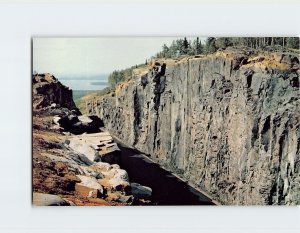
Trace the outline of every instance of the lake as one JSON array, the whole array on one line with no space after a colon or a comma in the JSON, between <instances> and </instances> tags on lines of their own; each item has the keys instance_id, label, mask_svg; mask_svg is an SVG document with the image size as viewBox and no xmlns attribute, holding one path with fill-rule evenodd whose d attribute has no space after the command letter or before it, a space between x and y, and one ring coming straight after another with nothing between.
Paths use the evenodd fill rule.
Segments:
<instances>
[{"instance_id":1,"label":"lake","mask_svg":"<svg viewBox=\"0 0 300 233\"><path fill-rule=\"evenodd\" d=\"M107 81L108 80L100 79L97 80L93 79L59 79L60 82L64 85L71 88L73 90L101 90L108 86Z\"/></svg>"}]
</instances>

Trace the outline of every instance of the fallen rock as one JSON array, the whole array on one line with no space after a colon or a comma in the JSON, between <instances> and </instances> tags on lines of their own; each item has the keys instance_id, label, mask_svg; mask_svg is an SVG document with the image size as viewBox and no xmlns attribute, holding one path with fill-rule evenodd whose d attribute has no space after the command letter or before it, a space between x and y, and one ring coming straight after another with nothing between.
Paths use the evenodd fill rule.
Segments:
<instances>
[{"instance_id":1,"label":"fallen rock","mask_svg":"<svg viewBox=\"0 0 300 233\"><path fill-rule=\"evenodd\" d=\"M98 156L99 152L94 149L89 141L83 138L70 137L69 142L69 147L71 148L78 153L85 155L90 161L94 161Z\"/></svg>"},{"instance_id":2,"label":"fallen rock","mask_svg":"<svg viewBox=\"0 0 300 233\"><path fill-rule=\"evenodd\" d=\"M56 124L58 123L60 127L61 127L66 131L70 132L74 134L92 133L96 133L100 131L100 127L104 126L103 122L99 117L95 116L79 116L72 114L68 114L68 112L65 112L63 116L59 116L59 117L55 116L53 120Z\"/></svg>"},{"instance_id":3,"label":"fallen rock","mask_svg":"<svg viewBox=\"0 0 300 233\"><path fill-rule=\"evenodd\" d=\"M129 179L127 171L126 171L122 169L112 169L115 170L115 174L114 177L117 178L118 178L125 181L129 182Z\"/></svg>"},{"instance_id":4,"label":"fallen rock","mask_svg":"<svg viewBox=\"0 0 300 233\"><path fill-rule=\"evenodd\" d=\"M103 187L100 185L94 177L83 176L81 175L77 175L77 176L81 181L81 183L76 183L75 190L78 194L84 197L99 197L103 195L104 193Z\"/></svg>"},{"instance_id":5,"label":"fallen rock","mask_svg":"<svg viewBox=\"0 0 300 233\"><path fill-rule=\"evenodd\" d=\"M133 201L133 196L131 195L124 195L123 193L119 192L109 192L107 195L107 196L106 200L114 202L118 202L122 203L131 204Z\"/></svg>"},{"instance_id":6,"label":"fallen rock","mask_svg":"<svg viewBox=\"0 0 300 233\"><path fill-rule=\"evenodd\" d=\"M104 175L104 179L103 180L99 180L107 189L112 190L122 191L126 193L130 190L130 187L128 175L126 171L122 169L117 169L111 168L111 169L107 171L103 171L102 174Z\"/></svg>"},{"instance_id":7,"label":"fallen rock","mask_svg":"<svg viewBox=\"0 0 300 233\"><path fill-rule=\"evenodd\" d=\"M36 206L68 206L71 204L69 203L60 197L56 195L47 194L43 193L33 193L33 205Z\"/></svg>"},{"instance_id":8,"label":"fallen rock","mask_svg":"<svg viewBox=\"0 0 300 233\"><path fill-rule=\"evenodd\" d=\"M106 162L112 164L116 164L120 163L121 156L121 152L116 143L112 144L114 145L109 144L108 146L102 147L100 151L99 152L100 157L101 161Z\"/></svg>"},{"instance_id":9,"label":"fallen rock","mask_svg":"<svg viewBox=\"0 0 300 233\"><path fill-rule=\"evenodd\" d=\"M129 178L128 179L128 174L125 170L121 169L111 169L111 171L114 175L112 176L114 177L109 180L109 184L110 184L112 189L126 192L130 189Z\"/></svg>"},{"instance_id":10,"label":"fallen rock","mask_svg":"<svg viewBox=\"0 0 300 233\"><path fill-rule=\"evenodd\" d=\"M116 169L120 169L120 166L117 164L111 164L111 168Z\"/></svg>"},{"instance_id":11,"label":"fallen rock","mask_svg":"<svg viewBox=\"0 0 300 233\"><path fill-rule=\"evenodd\" d=\"M107 178L117 178L121 180L129 182L128 175L128 174L125 170L121 169L117 169L114 168L110 169L110 170L106 172L102 172L103 175Z\"/></svg>"},{"instance_id":12,"label":"fallen rock","mask_svg":"<svg viewBox=\"0 0 300 233\"><path fill-rule=\"evenodd\" d=\"M96 171L101 172L105 171L103 172L105 172L111 169L113 165L108 164L110 163L101 162L97 162L95 163L90 167Z\"/></svg>"},{"instance_id":13,"label":"fallen rock","mask_svg":"<svg viewBox=\"0 0 300 233\"><path fill-rule=\"evenodd\" d=\"M104 177L102 173L94 170L93 168L84 166L81 166L81 167L83 170L86 176L87 175L93 177L97 179L100 179Z\"/></svg>"},{"instance_id":14,"label":"fallen rock","mask_svg":"<svg viewBox=\"0 0 300 233\"><path fill-rule=\"evenodd\" d=\"M116 177L115 177L111 179L109 179L108 183L110 184L111 190L123 191L126 192L130 190L130 186L129 182L128 182Z\"/></svg>"},{"instance_id":15,"label":"fallen rock","mask_svg":"<svg viewBox=\"0 0 300 233\"><path fill-rule=\"evenodd\" d=\"M83 154L92 161L96 162L100 162L100 161L109 163L113 164L114 163L119 163L120 159L121 152L116 143L111 143L113 139L107 132L102 132L98 133L88 134L83 134L69 137L68 139L69 147L79 153Z\"/></svg>"},{"instance_id":16,"label":"fallen rock","mask_svg":"<svg viewBox=\"0 0 300 233\"><path fill-rule=\"evenodd\" d=\"M139 199L149 199L151 197L152 193L152 189L149 187L143 186L137 183L132 183L130 184L131 188L131 192L133 196Z\"/></svg>"}]
</instances>

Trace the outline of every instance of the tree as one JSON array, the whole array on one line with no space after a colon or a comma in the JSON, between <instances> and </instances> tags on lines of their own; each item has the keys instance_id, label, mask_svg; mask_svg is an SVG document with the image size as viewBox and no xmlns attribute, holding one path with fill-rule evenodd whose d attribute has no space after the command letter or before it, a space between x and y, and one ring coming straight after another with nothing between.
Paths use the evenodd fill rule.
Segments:
<instances>
[{"instance_id":1,"label":"tree","mask_svg":"<svg viewBox=\"0 0 300 233\"><path fill-rule=\"evenodd\" d=\"M230 39L229 37L219 37L221 38L217 38L215 42L216 47L219 48L223 48L223 49L233 45L233 44Z\"/></svg>"},{"instance_id":2,"label":"tree","mask_svg":"<svg viewBox=\"0 0 300 233\"><path fill-rule=\"evenodd\" d=\"M202 54L203 52L203 47L200 40L199 41L199 37L198 37L191 43L192 45L192 50L194 55L198 54Z\"/></svg>"},{"instance_id":3,"label":"tree","mask_svg":"<svg viewBox=\"0 0 300 233\"><path fill-rule=\"evenodd\" d=\"M288 48L299 49L299 37L288 37L286 40L286 45Z\"/></svg>"},{"instance_id":4,"label":"tree","mask_svg":"<svg viewBox=\"0 0 300 233\"><path fill-rule=\"evenodd\" d=\"M188 42L186 37L184 37L184 39L182 43L182 54L187 54L189 49L189 42Z\"/></svg>"},{"instance_id":5,"label":"tree","mask_svg":"<svg viewBox=\"0 0 300 233\"><path fill-rule=\"evenodd\" d=\"M205 52L206 54L213 53L217 50L216 46L215 42L216 44L216 38L214 37L209 37L206 39Z\"/></svg>"}]
</instances>

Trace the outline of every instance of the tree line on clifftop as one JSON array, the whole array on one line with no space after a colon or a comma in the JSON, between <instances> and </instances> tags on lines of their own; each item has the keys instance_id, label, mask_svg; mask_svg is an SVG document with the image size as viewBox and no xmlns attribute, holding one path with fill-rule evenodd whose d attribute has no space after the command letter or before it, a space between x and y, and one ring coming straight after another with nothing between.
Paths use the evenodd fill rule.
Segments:
<instances>
[{"instance_id":1,"label":"tree line on clifftop","mask_svg":"<svg viewBox=\"0 0 300 233\"><path fill-rule=\"evenodd\" d=\"M173 40L173 41L169 47L165 44L162 46L162 50L156 54L156 58L175 58L181 55L194 55L203 54L205 55L213 53L220 49L224 49L228 47L235 46L244 46L249 47L255 49L265 49L269 47L274 49L279 48L277 49L284 48L299 49L299 37L217 37L208 37L203 44L198 36L195 40L189 40L185 37L182 39Z\"/></svg>"},{"instance_id":2,"label":"tree line on clifftop","mask_svg":"<svg viewBox=\"0 0 300 233\"><path fill-rule=\"evenodd\" d=\"M194 40L189 40L185 37L181 39L177 39L172 41L171 45L167 46L165 43L162 47L161 51L151 58L171 58L175 59L181 56L190 55L207 55L215 52L220 49L226 49L227 47L236 46L236 47L241 46L249 47L255 49L260 49L264 50L269 49L273 50L294 49L299 49L299 37L207 37L203 43L197 36ZM108 80L109 87L103 90L103 94L106 94L110 92L110 90L114 89L118 83L127 80L131 77L133 69L147 65L148 61L146 60L145 64L140 64L126 69L120 70L115 70L109 75Z\"/></svg>"}]
</instances>

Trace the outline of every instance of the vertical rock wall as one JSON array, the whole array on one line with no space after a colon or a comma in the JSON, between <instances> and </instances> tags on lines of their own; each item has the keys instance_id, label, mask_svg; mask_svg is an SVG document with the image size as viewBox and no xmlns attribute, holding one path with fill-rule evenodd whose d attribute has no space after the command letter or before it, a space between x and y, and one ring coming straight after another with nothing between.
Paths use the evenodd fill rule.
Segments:
<instances>
[{"instance_id":1,"label":"vertical rock wall","mask_svg":"<svg viewBox=\"0 0 300 233\"><path fill-rule=\"evenodd\" d=\"M114 97L108 96L86 102L88 113L96 114L103 119L107 128L115 135L124 141L149 155L156 161L187 180L194 186L206 191L223 204L300 204L300 127L299 58L291 54L266 53L260 54L250 51L237 51L231 50L204 57L182 59L181 61L164 61L142 75L132 78L129 82L120 84L116 89Z\"/></svg>"}]
</instances>

